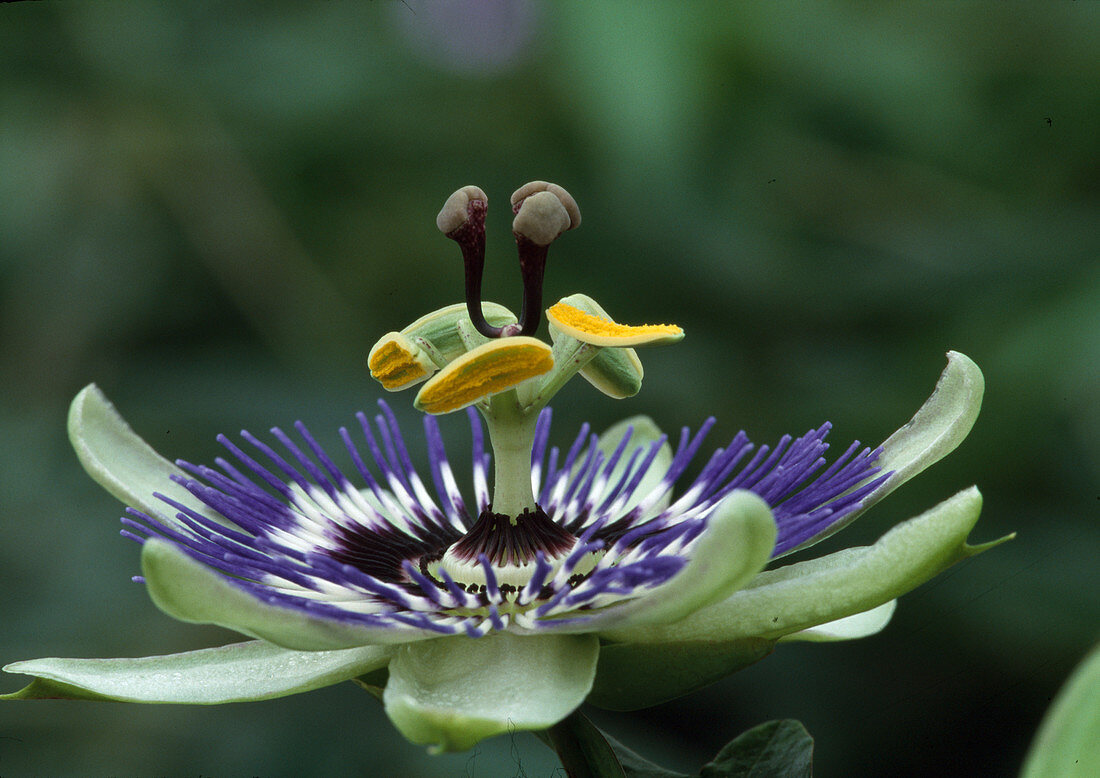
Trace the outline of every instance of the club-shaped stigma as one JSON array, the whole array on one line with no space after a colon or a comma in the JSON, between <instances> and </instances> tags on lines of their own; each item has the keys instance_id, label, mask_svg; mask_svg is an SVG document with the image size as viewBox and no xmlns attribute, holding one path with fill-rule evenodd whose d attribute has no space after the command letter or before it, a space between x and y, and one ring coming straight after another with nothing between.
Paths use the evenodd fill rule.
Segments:
<instances>
[{"instance_id":1,"label":"club-shaped stigma","mask_svg":"<svg viewBox=\"0 0 1100 778\"><path fill-rule=\"evenodd\" d=\"M448 198L436 219L437 226L444 235L459 243L464 259L466 304L470 320L478 332L491 339L518 335L532 335L538 330L542 311L542 286L548 247L561 233L580 225L580 212L574 199L561 186L536 180L525 185L512 194L511 201L514 214L513 231L517 245L524 293L519 323L494 326L487 322L482 309L481 289L485 258L485 220L487 208L487 195L477 186L466 186L456 191Z\"/></svg>"},{"instance_id":2,"label":"club-shaped stigma","mask_svg":"<svg viewBox=\"0 0 1100 778\"><path fill-rule=\"evenodd\" d=\"M518 328L514 325L503 327L492 326L486 321L481 304L481 288L485 257L485 221L487 209L487 195L477 186L464 186L449 197L436 218L437 227L447 237L458 243L464 259L466 303L470 320L479 333L489 338L497 338L510 334L518 333Z\"/></svg>"},{"instance_id":3,"label":"club-shaped stigma","mask_svg":"<svg viewBox=\"0 0 1100 778\"><path fill-rule=\"evenodd\" d=\"M535 180L526 184L511 195L511 203L514 214L513 231L516 242L523 282L524 296L519 321L521 335L533 335L538 329L542 312L542 287L549 245L564 232L579 226L581 219L579 209L573 197L559 185Z\"/></svg>"}]
</instances>

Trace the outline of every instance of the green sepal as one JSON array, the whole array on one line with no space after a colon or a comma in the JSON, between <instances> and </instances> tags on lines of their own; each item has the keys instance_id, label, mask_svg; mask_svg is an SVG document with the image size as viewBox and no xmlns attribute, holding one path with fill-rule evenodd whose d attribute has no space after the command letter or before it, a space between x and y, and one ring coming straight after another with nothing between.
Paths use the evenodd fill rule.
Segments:
<instances>
[{"instance_id":1,"label":"green sepal","mask_svg":"<svg viewBox=\"0 0 1100 778\"><path fill-rule=\"evenodd\" d=\"M587 701L601 708L623 711L645 708L682 696L711 684L766 657L774 649L775 639L746 638L725 642L701 640L664 643L609 643L601 646L595 682Z\"/></svg>"},{"instance_id":2,"label":"green sepal","mask_svg":"<svg viewBox=\"0 0 1100 778\"><path fill-rule=\"evenodd\" d=\"M915 518L896 526L871 546L845 549L833 554L761 573L746 587L721 602L699 610L680 621L663 626L604 630L601 636L617 642L670 642L694 640L726 641L752 637L777 638L876 608L921 584L951 565L1010 539L1012 535L979 546L969 545L965 540L980 515L981 495L973 486Z\"/></svg>"},{"instance_id":3,"label":"green sepal","mask_svg":"<svg viewBox=\"0 0 1100 778\"><path fill-rule=\"evenodd\" d=\"M384 689L388 680L388 669L384 667L370 672L356 678L351 679L353 683L376 698L380 702L382 702Z\"/></svg>"},{"instance_id":4,"label":"green sepal","mask_svg":"<svg viewBox=\"0 0 1100 778\"><path fill-rule=\"evenodd\" d=\"M168 615L185 622L214 624L291 649L311 651L345 649L371 644L382 645L434 637L437 633L424 629L357 625L311 616L300 610L263 601L230 582L227 577L202 564L174 545L152 537L143 544L141 561L147 589L155 604Z\"/></svg>"},{"instance_id":5,"label":"green sepal","mask_svg":"<svg viewBox=\"0 0 1100 778\"><path fill-rule=\"evenodd\" d=\"M706 528L694 543L684 567L666 582L634 598L588 615L571 614L567 619L572 622L560 631L600 630L601 635L617 642L635 642L633 635L661 625L674 624L690 614L724 600L751 580L766 566L774 547L777 530L773 515L764 500L754 493L744 490L735 490L716 507L708 518Z\"/></svg>"},{"instance_id":6,"label":"green sepal","mask_svg":"<svg viewBox=\"0 0 1100 778\"><path fill-rule=\"evenodd\" d=\"M459 333L459 323L470 324L466 303L459 303L437 310L418 319L403 329L401 333L415 342L423 339L429 346L428 351L436 360L440 368L467 352L468 348ZM490 325L498 327L518 322L515 315L502 305L487 301L481 303L484 317Z\"/></svg>"},{"instance_id":7,"label":"green sepal","mask_svg":"<svg viewBox=\"0 0 1100 778\"><path fill-rule=\"evenodd\" d=\"M498 631L482 638L453 636L399 646L389 666L389 678L383 696L386 712L394 724L410 742L429 745L434 752L467 750L486 737L516 730L540 730L555 725L581 704L591 688L600 645L594 635L547 635L523 636Z\"/></svg>"},{"instance_id":8,"label":"green sepal","mask_svg":"<svg viewBox=\"0 0 1100 778\"><path fill-rule=\"evenodd\" d=\"M164 520L170 525L178 523L175 510L152 495L158 492L219 523L226 523L226 519L210 509L182 486L171 480L172 476L190 479L184 471L160 455L131 429L112 404L95 384L89 384L77 394L70 406L68 418L68 432L71 443L83 467L90 476L121 502Z\"/></svg>"},{"instance_id":9,"label":"green sepal","mask_svg":"<svg viewBox=\"0 0 1100 778\"><path fill-rule=\"evenodd\" d=\"M1058 694L1045 716L1024 762L1020 778L1089 778L1100 775L1100 644L1076 669Z\"/></svg>"},{"instance_id":10,"label":"green sepal","mask_svg":"<svg viewBox=\"0 0 1100 778\"><path fill-rule=\"evenodd\" d=\"M46 658L12 663L2 669L8 672L35 676L35 680L25 688L12 694L0 695L0 699L62 699L206 705L270 699L329 686L385 666L394 650L388 647L368 646L336 651L291 651L260 640L168 655L137 658L95 659Z\"/></svg>"},{"instance_id":11,"label":"green sepal","mask_svg":"<svg viewBox=\"0 0 1100 778\"><path fill-rule=\"evenodd\" d=\"M950 350L947 354L948 363L941 375L933 392L909 422L893 433L882 445L883 450L876 464L882 473L894 471L891 477L863 501L859 508L821 532L780 555L784 556L813 545L841 530L896 489L953 451L968 435L979 414L984 392L984 378L978 366L966 356Z\"/></svg>"},{"instance_id":12,"label":"green sepal","mask_svg":"<svg viewBox=\"0 0 1100 778\"><path fill-rule=\"evenodd\" d=\"M801 641L812 642L832 642L862 638L878 633L886 627L892 617L897 605L896 598L869 610L780 637L781 642Z\"/></svg>"}]
</instances>

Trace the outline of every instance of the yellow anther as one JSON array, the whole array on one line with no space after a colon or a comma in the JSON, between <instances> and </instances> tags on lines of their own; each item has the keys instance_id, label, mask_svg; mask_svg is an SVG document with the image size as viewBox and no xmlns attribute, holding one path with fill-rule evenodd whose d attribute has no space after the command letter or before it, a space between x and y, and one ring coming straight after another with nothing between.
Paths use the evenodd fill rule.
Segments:
<instances>
[{"instance_id":1,"label":"yellow anther","mask_svg":"<svg viewBox=\"0 0 1100 778\"><path fill-rule=\"evenodd\" d=\"M381 383L384 388L390 391L397 391L425 380L435 371L436 367L428 354L418 347L406 336L397 332L391 332L381 338L372 349L368 357L368 365L372 376Z\"/></svg>"},{"instance_id":2,"label":"yellow anther","mask_svg":"<svg viewBox=\"0 0 1100 778\"><path fill-rule=\"evenodd\" d=\"M540 340L524 336L515 336L492 341L472 350L451 362L421 388L414 402L415 407L424 412L437 415L451 412L466 407L483 398L511 389L526 380L546 373L554 366L551 348Z\"/></svg>"},{"instance_id":3,"label":"yellow anther","mask_svg":"<svg viewBox=\"0 0 1100 778\"><path fill-rule=\"evenodd\" d=\"M633 326L620 324L605 318L588 313L564 302L558 302L546 311L549 322L560 331L580 341L603 347L623 347L655 345L676 342L683 338L684 332L679 326L666 324Z\"/></svg>"}]
</instances>

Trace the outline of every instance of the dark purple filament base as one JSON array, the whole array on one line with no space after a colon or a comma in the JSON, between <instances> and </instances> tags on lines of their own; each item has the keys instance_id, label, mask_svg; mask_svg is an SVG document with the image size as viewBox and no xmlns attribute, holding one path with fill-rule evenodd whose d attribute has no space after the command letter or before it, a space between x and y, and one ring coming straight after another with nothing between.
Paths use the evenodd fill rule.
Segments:
<instances>
[{"instance_id":1,"label":"dark purple filament base","mask_svg":"<svg viewBox=\"0 0 1100 778\"><path fill-rule=\"evenodd\" d=\"M536 506L534 510L525 510L514 520L506 514L496 513L489 509L484 510L465 536L451 548L451 553L461 561L474 562L483 554L494 566L525 564L534 560L540 551L550 558L564 554L572 548L576 541L576 537L549 518L541 508Z\"/></svg>"}]
</instances>

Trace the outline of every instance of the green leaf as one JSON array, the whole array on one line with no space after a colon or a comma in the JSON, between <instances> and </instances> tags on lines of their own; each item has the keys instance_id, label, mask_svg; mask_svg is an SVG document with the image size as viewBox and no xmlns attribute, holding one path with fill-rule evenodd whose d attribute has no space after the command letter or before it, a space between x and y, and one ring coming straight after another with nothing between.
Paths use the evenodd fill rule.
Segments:
<instances>
[{"instance_id":1,"label":"green leaf","mask_svg":"<svg viewBox=\"0 0 1100 778\"><path fill-rule=\"evenodd\" d=\"M981 511L981 495L972 486L923 514L894 527L872 546L846 549L824 557L760 573L750 585L717 604L702 609L673 624L636 629L632 628L607 630L601 636L617 642L674 642L700 640L729 641L753 637L777 638L876 608L912 589L957 562L981 552L1011 537L974 547L965 542Z\"/></svg>"},{"instance_id":2,"label":"green leaf","mask_svg":"<svg viewBox=\"0 0 1100 778\"><path fill-rule=\"evenodd\" d=\"M398 643L432 637L438 634L425 629L380 627L352 624L311 616L300 610L262 601L231 582L229 578L202 564L171 543L153 537L143 545L141 561L148 592L156 605L169 615L184 622L214 624L294 650L319 651Z\"/></svg>"},{"instance_id":3,"label":"green leaf","mask_svg":"<svg viewBox=\"0 0 1100 778\"><path fill-rule=\"evenodd\" d=\"M584 775L593 778L626 778L626 774L610 739L578 710L547 730L535 734L557 753L569 776Z\"/></svg>"},{"instance_id":4,"label":"green leaf","mask_svg":"<svg viewBox=\"0 0 1100 778\"><path fill-rule=\"evenodd\" d=\"M614 710L634 710L651 706L689 693L719 680L758 661L772 652L775 640L748 638L734 641L686 641L666 643L610 643L601 647L595 682L587 701L599 707Z\"/></svg>"},{"instance_id":5,"label":"green leaf","mask_svg":"<svg viewBox=\"0 0 1100 778\"><path fill-rule=\"evenodd\" d=\"M399 646L389 666L390 676L383 695L386 711L394 725L412 742L430 745L433 751L459 751L468 749L484 738L516 730L542 730L560 722L582 702L592 686L599 646L593 635L544 635L528 636L499 632L480 638L453 636Z\"/></svg>"},{"instance_id":6,"label":"green leaf","mask_svg":"<svg viewBox=\"0 0 1100 778\"><path fill-rule=\"evenodd\" d=\"M95 384L89 384L77 394L71 404L68 419L69 437L80 462L90 476L120 501L152 515L165 518L173 524L176 511L154 496L154 492L158 492L220 523L226 523L225 518L212 511L183 487L171 480L171 476L189 478L186 473L160 455L134 432Z\"/></svg>"},{"instance_id":7,"label":"green leaf","mask_svg":"<svg viewBox=\"0 0 1100 778\"><path fill-rule=\"evenodd\" d=\"M839 531L897 488L953 451L968 435L979 414L984 391L984 377L975 363L960 352L949 351L947 366L941 375L933 392L910 421L890 436L882 445L883 451L877 463L882 472L894 472L890 479L864 500L860 508L820 533L781 555L786 555L813 545Z\"/></svg>"},{"instance_id":8,"label":"green leaf","mask_svg":"<svg viewBox=\"0 0 1100 778\"><path fill-rule=\"evenodd\" d=\"M613 738L605 735L619 760L626 778L692 778L686 774L669 770L647 760Z\"/></svg>"},{"instance_id":9,"label":"green leaf","mask_svg":"<svg viewBox=\"0 0 1100 778\"><path fill-rule=\"evenodd\" d=\"M550 748L558 753L569 775L598 775L621 776L625 778L691 778L685 774L668 770L647 760L598 728L578 710L551 729L562 730L565 736L574 738L578 743L572 749L573 753L587 759L587 765L574 763L574 769L570 772L566 761L568 756L562 754L563 746L560 738L553 737L550 730L536 731L535 735ZM581 768L596 768L586 773ZM595 772L602 769L603 773Z\"/></svg>"},{"instance_id":10,"label":"green leaf","mask_svg":"<svg viewBox=\"0 0 1100 778\"><path fill-rule=\"evenodd\" d=\"M75 699L157 703L212 704L269 699L312 690L348 680L386 665L393 651L389 647L371 646L335 651L291 651L260 640L169 655L138 658L100 659L46 658L13 663L3 668L7 672L36 676L35 680L25 688L9 695L0 695L0 699Z\"/></svg>"},{"instance_id":11,"label":"green leaf","mask_svg":"<svg viewBox=\"0 0 1100 778\"><path fill-rule=\"evenodd\" d=\"M1100 645L1098 645L1075 671L1057 696L1044 718L1023 765L1021 778L1085 778L1100 775Z\"/></svg>"},{"instance_id":12,"label":"green leaf","mask_svg":"<svg viewBox=\"0 0 1100 778\"><path fill-rule=\"evenodd\" d=\"M699 778L809 778L812 774L813 739L800 722L793 720L778 720L762 724L742 734L725 746L712 761L704 765Z\"/></svg>"},{"instance_id":13,"label":"green leaf","mask_svg":"<svg viewBox=\"0 0 1100 778\"><path fill-rule=\"evenodd\" d=\"M812 761L813 739L799 722L792 720L779 720L762 724L744 733L723 747L721 751L696 774L697 778L797 778L812 775ZM685 774L665 769L645 759L612 738L606 737L619 759L627 778L693 778Z\"/></svg>"}]
</instances>

